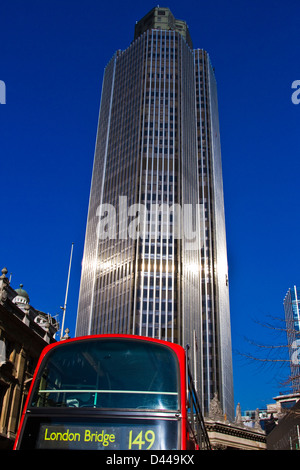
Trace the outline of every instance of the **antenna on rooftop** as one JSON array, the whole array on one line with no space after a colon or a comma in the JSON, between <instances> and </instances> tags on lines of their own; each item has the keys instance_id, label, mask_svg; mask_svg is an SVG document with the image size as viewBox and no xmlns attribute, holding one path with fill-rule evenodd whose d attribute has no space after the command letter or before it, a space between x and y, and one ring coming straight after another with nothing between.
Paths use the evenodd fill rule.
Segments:
<instances>
[{"instance_id":1,"label":"antenna on rooftop","mask_svg":"<svg viewBox=\"0 0 300 470\"><path fill-rule=\"evenodd\" d=\"M70 276L71 266L72 261L73 249L74 243L72 243L71 250L69 266L67 282L65 298L64 306L63 307L59 307L63 310L63 316L61 332L61 339L63 338L64 330L65 315L66 313L67 301L69 285Z\"/></svg>"}]
</instances>

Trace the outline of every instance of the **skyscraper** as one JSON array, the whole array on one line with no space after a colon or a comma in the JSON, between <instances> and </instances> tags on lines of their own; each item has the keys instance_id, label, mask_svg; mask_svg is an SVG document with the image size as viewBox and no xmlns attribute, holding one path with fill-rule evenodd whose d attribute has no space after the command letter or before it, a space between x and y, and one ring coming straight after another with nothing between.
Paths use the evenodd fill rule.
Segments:
<instances>
[{"instance_id":1,"label":"skyscraper","mask_svg":"<svg viewBox=\"0 0 300 470\"><path fill-rule=\"evenodd\" d=\"M289 289L285 297L284 302L284 307L286 324L287 336L290 358L291 380L291 385L294 393L300 392L300 292L295 285L294 287Z\"/></svg>"},{"instance_id":2,"label":"skyscraper","mask_svg":"<svg viewBox=\"0 0 300 470\"><path fill-rule=\"evenodd\" d=\"M233 416L233 389L230 322L224 206L216 82L208 54L203 50L194 50L187 25L184 21L176 20L169 9L156 7L136 24L134 40L125 51L117 51L106 67L104 75L86 232L76 331L76 335L104 333L124 333L151 336L190 346L191 361L203 409L208 411L210 401L216 392L225 412L229 418Z\"/></svg>"}]
</instances>

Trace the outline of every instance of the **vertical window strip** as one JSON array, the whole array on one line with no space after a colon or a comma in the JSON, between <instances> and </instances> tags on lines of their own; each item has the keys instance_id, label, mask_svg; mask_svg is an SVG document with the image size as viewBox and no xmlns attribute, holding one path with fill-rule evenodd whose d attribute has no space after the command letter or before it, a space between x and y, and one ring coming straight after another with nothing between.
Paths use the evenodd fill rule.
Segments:
<instances>
[{"instance_id":1,"label":"vertical window strip","mask_svg":"<svg viewBox=\"0 0 300 470\"><path fill-rule=\"evenodd\" d=\"M162 132L161 138L162 142L162 151L161 156L162 160L161 183L161 204L165 204L165 181L168 181L169 177L169 164L170 152L169 129L170 122L169 118L170 100L170 88L169 84L170 78L169 74L170 60L170 43L171 33L164 30L164 40L163 55L164 59L163 78L163 111L162 128L161 126ZM161 231L165 236L160 236L160 264L159 300L160 310L160 333L162 339L168 339L168 298L167 281L165 291L162 291L163 277L167 278L168 268L168 236L169 224L167 224L167 234L165 230L163 217L161 217ZM169 206L169 184L167 184L166 204ZM167 163L165 157L166 133L167 135ZM166 245L166 259L164 260L163 252L164 248L164 242ZM163 265L164 261L166 266L164 276L163 273ZM164 303L164 312L162 307ZM167 98L167 106L166 103L166 96ZM167 49L169 50L167 55Z\"/></svg>"},{"instance_id":2,"label":"vertical window strip","mask_svg":"<svg viewBox=\"0 0 300 470\"><path fill-rule=\"evenodd\" d=\"M103 172L101 188L102 188L99 204L103 203L103 190L105 178L108 146L110 131L111 118L113 97L114 93L114 88L116 68L117 60L117 55L115 55L114 60L112 78L112 83L110 92L108 120L105 145L104 156ZM98 263L96 261L94 268L94 275L93 282L91 303L89 315L89 319L88 334L91 334L91 330L93 318L95 290L96 281L96 277L98 270ZM96 260L98 261L98 256L99 242L97 243Z\"/></svg>"},{"instance_id":3,"label":"vertical window strip","mask_svg":"<svg viewBox=\"0 0 300 470\"><path fill-rule=\"evenodd\" d=\"M173 78L173 87L177 92L178 97L177 100L177 131L176 128L176 123L173 121L173 127L177 135L177 146L176 165L175 167L177 175L177 185L178 203L182 206L182 189L181 166L182 151L181 118L181 79L180 56L180 44L178 39L174 34L173 44L174 50L173 71L174 69ZM176 330L177 342L182 345L182 335L184 311L182 307L183 289L182 268L182 244L181 242L177 244L180 249L180 253L178 253L178 261L177 265L179 286L177 284L177 293L180 293L180 297L177 301L177 308L176 321L177 319ZM175 56L177 50L177 61L176 63ZM175 337L175 331L173 326L173 333ZM175 315L172 322L175 323Z\"/></svg>"},{"instance_id":4,"label":"vertical window strip","mask_svg":"<svg viewBox=\"0 0 300 470\"><path fill-rule=\"evenodd\" d=\"M211 199L210 184L211 174L210 162L211 164L210 155L209 124L209 112L207 98L207 90L208 86L207 79L207 65L204 51L203 50L201 59L203 83L202 88L202 92L204 100L204 127L202 122L200 130L205 142L205 156L204 160L206 171L206 175L203 182L203 190L207 192L207 196L204 200L207 207L207 216L205 217L204 250L205 253L204 258L205 292L206 316L206 353L207 359L206 361L207 377L209 381L214 369L210 363L210 358L213 354L212 347L213 342L209 339L210 335L213 337L215 336L211 330L213 323L212 324L213 308L213 298L211 272L213 259L212 258L212 240L211 217ZM207 387L208 400L211 400L211 390ZM206 232L208 232L208 236L206 236ZM207 239L209 243L207 247Z\"/></svg>"},{"instance_id":5,"label":"vertical window strip","mask_svg":"<svg viewBox=\"0 0 300 470\"><path fill-rule=\"evenodd\" d=\"M204 345L206 352L203 357L207 359L203 365L205 370L204 376L209 377L210 374L209 369L209 360L208 337L209 336L208 325L207 292L206 267L206 260L207 256L206 251L206 240L205 233L206 229L205 216L205 208L206 200L204 192L204 175L203 162L206 156L204 156L203 147L202 123L203 107L205 110L205 97L203 98L204 102L202 104L202 94L204 97L204 81L201 81L201 69L204 77L204 66L202 57L202 53L198 50L196 54L197 60L198 78L197 82L199 101L199 118L198 137L200 137L200 145L199 154L201 165L201 172L200 176L201 180L200 188L202 193L200 197L202 201L203 213L202 235L201 237L203 242L204 252L204 262L202 266L204 281L204 285L202 285L203 292L202 290L202 308L204 299L206 308L202 309L204 315L203 322L205 323L204 332L205 332ZM205 388L208 383L204 383Z\"/></svg>"},{"instance_id":6,"label":"vertical window strip","mask_svg":"<svg viewBox=\"0 0 300 470\"><path fill-rule=\"evenodd\" d=\"M143 115L143 120L141 144L141 161L142 159L140 175L140 198L139 202L141 203L142 184L144 183L145 193L145 203L147 206L147 190L148 184L149 162L149 142L151 125L150 104L147 109L147 94L151 97L152 81L152 66L153 44L153 32L147 30L146 37L145 69L144 90ZM136 278L137 280L139 275L138 271L141 265L140 282L140 296L139 329L138 334L142 335L143 331L144 301L144 282L146 269L145 262L145 238L139 242L142 244L142 262L138 264L139 254L137 254L136 273ZM146 155L144 151L145 131L147 140L146 149ZM147 129L145 121L146 111L148 111L147 120ZM149 59L148 61L149 50L150 52L150 65L148 70ZM136 309L137 298L135 297L135 308ZM143 161L146 160L145 168ZM149 83L149 88L148 90L147 83Z\"/></svg>"},{"instance_id":7,"label":"vertical window strip","mask_svg":"<svg viewBox=\"0 0 300 470\"><path fill-rule=\"evenodd\" d=\"M166 79L167 71L167 62L170 67L170 46L172 34L173 33L165 32L165 40L164 53L165 61L164 65L163 98L164 108L162 132L162 139L163 145L162 154L163 168L161 181L162 187L162 204L164 204L165 194L165 183L167 183L166 188L166 203L169 207L169 182L170 166L169 162L170 158L170 87ZM168 290L166 290L165 301L165 315L164 319L165 327L165 335L164 339L166 339L167 331L168 305ZM168 136L167 145L167 163L165 169L165 143L166 131ZM168 254L167 254L165 261L166 269L166 273L170 272L169 271L169 267ZM168 251L168 238L169 234L167 229L166 238L166 254ZM163 250L164 238L161 236L161 253ZM169 45L169 52L167 58L167 42ZM168 102L166 107L166 95L168 98ZM163 263L163 256L161 256L161 263ZM165 112L167 109L167 117ZM160 221L163 223L163 220ZM163 224L160 225L163 227Z\"/></svg>"},{"instance_id":8,"label":"vertical window strip","mask_svg":"<svg viewBox=\"0 0 300 470\"><path fill-rule=\"evenodd\" d=\"M176 75L175 71L176 55L176 37L174 32L170 37L169 44L169 52L170 56L169 67L169 94L171 89L173 94L172 105L173 109L177 116L177 129L179 122L179 110L176 104L176 96L179 94L176 89ZM175 244L179 245L179 243L175 242L174 232L175 228L174 221L175 218L173 216L172 245L172 254L171 273L172 277L171 288L172 308L171 313L171 341L174 341L175 306L175 276L177 276L177 269L175 272ZM176 119L173 119L173 123L169 126L172 131L172 135L173 147L171 159L172 165L172 185L173 204L180 203L180 195L178 202L175 197L176 175L176 161L179 157L176 153ZM178 296L176 300L177 306L177 316L179 312L178 302L179 302ZM173 69L171 74L171 61L173 64ZM177 257L176 266L179 265ZM168 318L168 307L166 314ZM172 49L174 53L170 53ZM171 80L171 75L173 76L172 81ZM178 95L177 100L180 100Z\"/></svg>"},{"instance_id":9,"label":"vertical window strip","mask_svg":"<svg viewBox=\"0 0 300 470\"><path fill-rule=\"evenodd\" d=\"M159 193L160 173L163 173L164 151L164 139L160 139L161 109L162 76L165 76L165 55L163 49L163 38L166 32L162 31L157 34L157 44L159 41L159 73L158 90L156 87L156 102L158 103L157 122L157 149L156 160L157 164L156 173L156 203L158 208L159 200L158 195ZM162 324L161 311L162 313L161 304L161 289L160 282L158 288L158 298L156 297L157 289L157 256L158 246L160 246L160 257L159 255L160 263L160 268L158 273L159 279L162 271L162 225L160 222L157 213L156 218L155 254L154 259L155 259L154 292L154 298L155 306L154 304L155 317L158 313L158 336L160 340L162 336ZM153 317L153 329L152 333L154 338L156 321ZM160 154L160 140L162 140L162 154ZM163 99L163 114L165 110L165 103ZM156 304L159 308L157 313L156 311Z\"/></svg>"},{"instance_id":10,"label":"vertical window strip","mask_svg":"<svg viewBox=\"0 0 300 470\"><path fill-rule=\"evenodd\" d=\"M143 39L140 47L142 48L142 59L144 63L143 72L144 77L142 82L144 86L142 91L141 107L140 111L142 118L139 129L140 149L137 149L137 154L139 151L140 165L138 200L139 204L143 203L142 199L144 176L144 161L146 158L146 167L148 164L148 159L144 152L145 126L146 94L147 96L148 66L149 40L149 31L147 31L146 35L143 35ZM132 333L141 335L142 321L142 308L143 302L142 293L142 289L144 273L144 261L141 264L141 273L139 272L140 264L139 243L141 243L142 247L141 259L144 260L145 251L145 241L140 239L136 245L135 261L131 260L132 272L134 268L134 284L132 322ZM138 301L140 306L137 310ZM138 292L140 292L140 296L138 298ZM128 322L128 332L130 327ZM139 319L139 325L136 324ZM147 139L149 138L147 132ZM128 313L130 315L129 310Z\"/></svg>"},{"instance_id":11,"label":"vertical window strip","mask_svg":"<svg viewBox=\"0 0 300 470\"><path fill-rule=\"evenodd\" d=\"M148 124L147 155L148 163L147 167L146 180L146 185L147 201L148 199L148 183L151 189L150 194L150 201L152 201L153 175L153 154L154 148L153 141L155 130L155 106L152 110L152 94L155 90L155 80L153 80L155 72L155 61L153 60L154 52L154 35L155 33L152 29L151 34L151 49L150 68L149 91L148 114ZM146 275L147 285L146 289L143 289L143 297L142 295L143 307L146 303L146 310L143 309L142 325L144 315L146 315L146 323L144 327L145 334L148 336L149 322L149 310L150 290L149 286L150 280L150 274L151 270L150 267L151 263L150 256L150 247L151 243L149 238L149 255L146 262ZM151 122L152 124L152 134L151 138L152 144L150 147L150 140ZM150 169L150 184L149 182L149 167ZM146 290L146 299L145 296L145 291ZM145 285L144 281L142 285ZM151 150L151 156L150 153L150 148Z\"/></svg>"}]
</instances>

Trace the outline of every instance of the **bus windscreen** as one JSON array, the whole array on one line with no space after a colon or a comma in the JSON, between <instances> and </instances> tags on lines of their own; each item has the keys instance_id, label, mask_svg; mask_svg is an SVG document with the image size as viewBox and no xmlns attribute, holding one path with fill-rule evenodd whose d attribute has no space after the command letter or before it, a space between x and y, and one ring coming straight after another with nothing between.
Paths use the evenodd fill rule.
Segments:
<instances>
[{"instance_id":1,"label":"bus windscreen","mask_svg":"<svg viewBox=\"0 0 300 470\"><path fill-rule=\"evenodd\" d=\"M62 343L50 351L45 358L37 378L37 383L29 407L40 408L58 407L63 408L128 409L141 410L160 410L175 411L179 409L179 375L177 358L174 352L164 345L136 340L106 339L101 340L87 339L81 341Z\"/></svg>"}]
</instances>

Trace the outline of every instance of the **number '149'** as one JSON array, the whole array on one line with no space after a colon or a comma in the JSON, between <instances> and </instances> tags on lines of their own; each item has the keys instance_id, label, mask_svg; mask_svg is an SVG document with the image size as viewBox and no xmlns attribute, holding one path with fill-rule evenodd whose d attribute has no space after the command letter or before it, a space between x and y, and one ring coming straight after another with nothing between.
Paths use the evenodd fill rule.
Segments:
<instances>
[{"instance_id":1,"label":"number '149'","mask_svg":"<svg viewBox=\"0 0 300 470\"><path fill-rule=\"evenodd\" d=\"M133 433L132 429L129 433L129 447L128 445L129 450L134 448L131 446L138 446L138 450L142 450L144 445L148 445L145 450L149 450L153 445L155 441L155 435L154 431L150 430L146 430L144 434L141 430L133 440Z\"/></svg>"}]
</instances>

